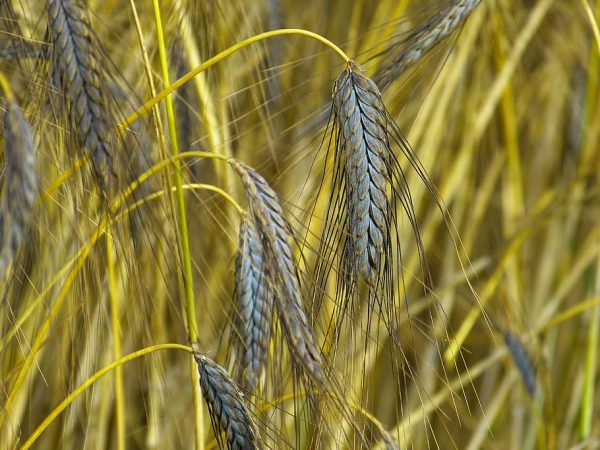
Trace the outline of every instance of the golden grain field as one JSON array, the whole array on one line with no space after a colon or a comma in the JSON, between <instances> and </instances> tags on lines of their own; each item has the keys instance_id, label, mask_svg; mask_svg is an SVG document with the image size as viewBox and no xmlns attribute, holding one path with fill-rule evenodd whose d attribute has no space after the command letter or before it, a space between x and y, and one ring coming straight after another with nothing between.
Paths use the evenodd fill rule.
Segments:
<instances>
[{"instance_id":1,"label":"golden grain field","mask_svg":"<svg viewBox=\"0 0 600 450\"><path fill-rule=\"evenodd\" d=\"M0 449L356 449L600 449L600 2L596 0L49 0L0 0Z\"/></svg>"}]
</instances>

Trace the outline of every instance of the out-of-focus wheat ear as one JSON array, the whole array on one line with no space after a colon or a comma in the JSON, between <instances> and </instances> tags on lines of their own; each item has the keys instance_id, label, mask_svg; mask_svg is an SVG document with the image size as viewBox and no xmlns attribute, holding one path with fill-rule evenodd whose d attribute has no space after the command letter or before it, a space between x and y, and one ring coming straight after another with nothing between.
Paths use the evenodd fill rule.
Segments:
<instances>
[{"instance_id":1,"label":"out-of-focus wheat ear","mask_svg":"<svg viewBox=\"0 0 600 450\"><path fill-rule=\"evenodd\" d=\"M1 237L0 268L0 275L4 275L16 253L32 220L35 201L38 195L39 191L33 133L30 125L25 118L22 111L14 101L9 99L7 103L7 109L4 122L4 139L5 145L4 156L5 160L4 177L4 184L0 206Z\"/></svg>"},{"instance_id":2,"label":"out-of-focus wheat ear","mask_svg":"<svg viewBox=\"0 0 600 450\"><path fill-rule=\"evenodd\" d=\"M415 64L439 43L463 25L473 11L482 0L453 0L450 4L427 21L399 43L393 44L388 50L389 54L381 68L374 77L377 84L383 91L395 80Z\"/></svg>"},{"instance_id":3,"label":"out-of-focus wheat ear","mask_svg":"<svg viewBox=\"0 0 600 450\"><path fill-rule=\"evenodd\" d=\"M292 237L291 228L285 218L277 196L265 179L244 163L231 159L230 164L240 176L264 252L270 281L276 293L275 302L288 347L294 363L304 369L312 381L317 384L322 384L325 379L320 351L315 342L314 334L303 308L300 284L296 265L291 246Z\"/></svg>"},{"instance_id":4,"label":"out-of-focus wheat ear","mask_svg":"<svg viewBox=\"0 0 600 450\"><path fill-rule=\"evenodd\" d=\"M11 60L17 60L25 58L38 59L43 59L47 57L46 54L39 45L26 42L13 42L6 44L0 44L0 61Z\"/></svg>"},{"instance_id":5,"label":"out-of-focus wheat ear","mask_svg":"<svg viewBox=\"0 0 600 450\"><path fill-rule=\"evenodd\" d=\"M381 433L382 437L385 448L385 450L400 450L400 448L397 442L396 441L388 431L382 428Z\"/></svg>"},{"instance_id":6,"label":"out-of-focus wheat ear","mask_svg":"<svg viewBox=\"0 0 600 450\"><path fill-rule=\"evenodd\" d=\"M200 385L204 398L207 404L216 438L220 440L221 432L224 432L228 448L234 450L249 450L259 448L257 429L245 401L243 394L229 375L226 370L204 355L196 354L194 356L198 366Z\"/></svg>"},{"instance_id":7,"label":"out-of-focus wheat ear","mask_svg":"<svg viewBox=\"0 0 600 450\"><path fill-rule=\"evenodd\" d=\"M195 117L193 112L199 109L197 103L192 83L187 83L177 90L176 105L178 133L179 146L182 150L187 151L191 148L192 144L196 138L197 134L195 127L198 122ZM172 56L171 60L175 68L175 73L177 78L181 78L189 72L191 68L187 60L181 36L177 33L174 40L171 52Z\"/></svg>"},{"instance_id":8,"label":"out-of-focus wheat ear","mask_svg":"<svg viewBox=\"0 0 600 450\"><path fill-rule=\"evenodd\" d=\"M261 242L257 231L248 215L244 214L240 225L239 244L239 250L236 261L235 282L236 303L239 316L239 344L238 354L242 363L245 386L249 392L255 392L258 381L266 367L273 319L273 293L270 287Z\"/></svg>"},{"instance_id":9,"label":"out-of-focus wheat ear","mask_svg":"<svg viewBox=\"0 0 600 450\"><path fill-rule=\"evenodd\" d=\"M526 349L517 336L507 331L502 331L503 338L510 352L520 374L526 389L530 396L535 395L536 385L536 373L534 365L530 356Z\"/></svg>"},{"instance_id":10,"label":"out-of-focus wheat ear","mask_svg":"<svg viewBox=\"0 0 600 450\"><path fill-rule=\"evenodd\" d=\"M374 282L380 273L381 261L389 245L390 206L388 195L390 178L386 161L390 151L387 131L385 110L379 90L373 81L361 74L361 68L351 61L335 82L333 92L333 106L336 123L339 129L338 141L344 160L344 175L347 192L347 206L349 217L349 232L350 238L347 257L351 259L350 266L353 279L362 274L367 281Z\"/></svg>"},{"instance_id":11,"label":"out-of-focus wheat ear","mask_svg":"<svg viewBox=\"0 0 600 450\"><path fill-rule=\"evenodd\" d=\"M74 128L79 144L92 159L95 173L101 182L107 184L114 170L112 166L112 148L108 123L110 119L109 102L103 92L102 73L94 34L89 21L87 9L75 0L47 0L47 6L50 36L53 47L52 59L55 78L60 82L71 123Z\"/></svg>"}]
</instances>

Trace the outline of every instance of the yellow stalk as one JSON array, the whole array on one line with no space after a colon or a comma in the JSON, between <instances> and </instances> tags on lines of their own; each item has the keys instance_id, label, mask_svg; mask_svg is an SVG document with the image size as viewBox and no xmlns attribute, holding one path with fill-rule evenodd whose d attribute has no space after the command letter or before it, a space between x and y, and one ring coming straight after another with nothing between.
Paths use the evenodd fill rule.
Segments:
<instances>
[{"instance_id":1,"label":"yellow stalk","mask_svg":"<svg viewBox=\"0 0 600 450\"><path fill-rule=\"evenodd\" d=\"M10 88L10 84L5 76L0 72L0 87L3 91L7 99L12 102L14 99L12 92Z\"/></svg>"},{"instance_id":2,"label":"yellow stalk","mask_svg":"<svg viewBox=\"0 0 600 450\"><path fill-rule=\"evenodd\" d=\"M199 103L199 108L211 150L230 157L232 156L229 142L225 136L226 127L221 127L215 106L216 102L214 98L217 89L209 85L206 77L200 74L193 79ZM173 0L173 6L177 13L177 21L180 25L180 32L185 53L191 67L200 66L200 56L192 32L193 28L190 15L186 14L185 7L180 0ZM231 192L230 175L225 166L216 168L219 178L227 189ZM227 123L226 119L221 123Z\"/></svg>"},{"instance_id":3,"label":"yellow stalk","mask_svg":"<svg viewBox=\"0 0 600 450\"><path fill-rule=\"evenodd\" d=\"M191 80L200 73L240 50L257 42L273 37L287 35L299 35L315 39L334 50L346 63L351 59L337 46L327 39L315 33L301 29L280 29L259 34L244 40L232 46L206 61L195 68L169 86L165 86L164 90L141 106L138 110L125 119L119 126L122 128L129 126L149 111L152 107Z\"/></svg>"},{"instance_id":4,"label":"yellow stalk","mask_svg":"<svg viewBox=\"0 0 600 450\"><path fill-rule=\"evenodd\" d=\"M0 349L2 349L6 344L18 331L33 312L41 303L60 279L67 274L70 268L75 264L79 264L81 260L86 258L90 248L95 244L105 230L106 225L106 221L104 220L99 223L98 228L82 249L74 256L59 270L48 284L31 303L19 318L15 324L0 340ZM181 153L177 156L158 163L142 174L135 180L112 202L111 211L117 211L136 189L153 175L171 165L173 160L177 159L194 158L201 158L216 159L226 161L229 159L221 155L208 152L197 151ZM243 210L239 204L230 196L219 188L209 185L204 185L190 184L188 189L193 189L197 188L211 190L223 196L239 211ZM135 207L139 207L144 200L136 202Z\"/></svg>"},{"instance_id":5,"label":"yellow stalk","mask_svg":"<svg viewBox=\"0 0 600 450\"><path fill-rule=\"evenodd\" d=\"M44 420L36 429L23 445L20 450L27 450L34 444L37 439L60 414L78 397L82 394L91 386L102 377L126 363L146 355L157 351L169 349L180 350L192 353L192 347L179 344L158 344L129 354L119 359L95 373L79 386L60 403Z\"/></svg>"},{"instance_id":6,"label":"yellow stalk","mask_svg":"<svg viewBox=\"0 0 600 450\"><path fill-rule=\"evenodd\" d=\"M121 333L119 317L119 304L117 282L117 274L115 269L114 246L112 236L106 235L106 243L107 263L109 286L110 309L113 339L113 347L114 359L117 360L121 358ZM125 406L122 367L115 367L115 399L117 431L117 450L125 450Z\"/></svg>"},{"instance_id":7,"label":"yellow stalk","mask_svg":"<svg viewBox=\"0 0 600 450\"><path fill-rule=\"evenodd\" d=\"M33 373L31 369L35 362L35 359L45 340L50 327L57 315L87 257L93 246L90 242L84 246L74 266L58 295L32 346L11 387L6 400L4 409L0 415L0 430L3 430L4 424L12 409L14 399L29 375ZM98 228L92 240L94 243L101 234L100 228ZM9 435L2 433L5 437Z\"/></svg>"},{"instance_id":8,"label":"yellow stalk","mask_svg":"<svg viewBox=\"0 0 600 450\"><path fill-rule=\"evenodd\" d=\"M85 164L89 161L89 156L86 155L77 160L68 170L63 173L52 182L51 185L44 189L42 195L38 198L37 202L38 204L44 199L48 198L61 186L75 173Z\"/></svg>"},{"instance_id":9,"label":"yellow stalk","mask_svg":"<svg viewBox=\"0 0 600 450\"><path fill-rule=\"evenodd\" d=\"M552 4L552 0L541 0L532 11L525 26L515 41L514 46L507 61L490 90L488 97L483 105L470 134L466 136L464 148L472 149L483 133L496 107L501 99L506 86L511 78L519 60L530 42ZM472 308L467 317L460 326L450 344L444 353L444 359L447 364L452 364L459 353L460 348L472 329L482 311L481 306L486 306L482 296L480 304ZM459 182L464 173L464 167L457 163L454 170L446 184L451 182L458 186ZM449 197L444 188L440 190L444 198ZM458 156L458 159L467 158L470 154L466 153ZM489 299L496 289L490 285ZM500 279L491 279L494 285L499 283ZM520 247L520 243L514 242L516 244Z\"/></svg>"},{"instance_id":10,"label":"yellow stalk","mask_svg":"<svg viewBox=\"0 0 600 450\"><path fill-rule=\"evenodd\" d=\"M583 441L588 440L592 434L595 400L594 402L595 382L597 374L598 346L600 331L600 306L596 303L590 313L588 335L588 345L585 362L583 397L581 407L580 436ZM594 109L597 103L596 95L597 87L598 56L600 52L600 32L596 18L587 0L581 0L592 29L596 43L596 48L590 56L590 68L588 86L588 93L584 118L584 143L587 144L588 128L592 122ZM596 264L595 294L600 293L600 259ZM597 8L597 12L600 12L600 3ZM587 161L582 159L585 168Z\"/></svg>"},{"instance_id":11,"label":"yellow stalk","mask_svg":"<svg viewBox=\"0 0 600 450\"><path fill-rule=\"evenodd\" d=\"M600 295L596 295L587 299L564 311L553 318L544 325L539 331L543 332L555 327L583 313L600 305Z\"/></svg>"},{"instance_id":12,"label":"yellow stalk","mask_svg":"<svg viewBox=\"0 0 600 450\"><path fill-rule=\"evenodd\" d=\"M144 42L142 30L134 0L130 0L130 4L134 21L137 36L144 63L144 70L148 84L151 97L156 96L156 88L152 74L152 70L148 54ZM152 109L152 114L155 124L155 129L158 140L161 159L167 159L166 141L163 130L163 126L158 105L155 105ZM162 178L165 189L170 190L171 182L169 175L165 173ZM176 207L172 197L170 197L170 203L171 208L170 212L174 221L176 217L175 212Z\"/></svg>"},{"instance_id":13,"label":"yellow stalk","mask_svg":"<svg viewBox=\"0 0 600 450\"><path fill-rule=\"evenodd\" d=\"M600 330L600 307L597 303L590 312L588 328L588 345L585 362L585 378L583 390L583 397L581 407L580 436L583 441L588 440L592 434L595 401L594 396L597 370L598 352L598 346ZM600 292L600 258L596 265L596 279L594 288L596 293Z\"/></svg>"},{"instance_id":14,"label":"yellow stalk","mask_svg":"<svg viewBox=\"0 0 600 450\"><path fill-rule=\"evenodd\" d=\"M237 211L240 215L245 211L229 194L220 188L210 184L194 183L189 183L182 186L183 190L206 190L217 193L230 203ZM130 213L134 210L152 200L158 199L167 193L163 190L153 193L141 199L130 205L121 213L116 218L117 221ZM176 187L172 187L170 191L175 192Z\"/></svg>"}]
</instances>

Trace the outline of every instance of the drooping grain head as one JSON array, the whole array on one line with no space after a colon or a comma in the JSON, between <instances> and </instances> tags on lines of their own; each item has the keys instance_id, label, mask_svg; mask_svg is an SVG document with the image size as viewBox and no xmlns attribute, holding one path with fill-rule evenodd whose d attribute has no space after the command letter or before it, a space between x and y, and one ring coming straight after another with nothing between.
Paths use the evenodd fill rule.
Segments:
<instances>
[{"instance_id":1,"label":"drooping grain head","mask_svg":"<svg viewBox=\"0 0 600 450\"><path fill-rule=\"evenodd\" d=\"M392 45L388 50L389 54L375 76L376 83L384 90L394 81L420 60L442 41L463 25L472 12L482 0L455 0L428 20L422 25L409 35L408 39Z\"/></svg>"},{"instance_id":2,"label":"drooping grain head","mask_svg":"<svg viewBox=\"0 0 600 450\"><path fill-rule=\"evenodd\" d=\"M4 171L5 179L0 212L2 225L1 234L1 241L0 272L3 274L9 262L15 255L32 220L34 204L39 192L33 134L31 127L25 118L21 110L14 101L8 101L4 124L5 156L5 167Z\"/></svg>"},{"instance_id":3,"label":"drooping grain head","mask_svg":"<svg viewBox=\"0 0 600 450\"><path fill-rule=\"evenodd\" d=\"M222 430L225 434L228 448L232 450L250 450L259 448L256 427L242 393L225 370L209 358L200 354L195 354L195 359L197 363L201 389L210 413L216 438L218 439Z\"/></svg>"},{"instance_id":4,"label":"drooping grain head","mask_svg":"<svg viewBox=\"0 0 600 450\"><path fill-rule=\"evenodd\" d=\"M360 74L360 68L354 63L350 63L347 68L336 80L333 91L333 106L336 123L339 129L338 141L344 161L344 176L347 193L347 206L349 217L349 251L347 257L351 258L352 279L361 274L368 282L373 282L379 274L382 259L389 243L390 209L388 194L389 179L387 162L389 147L385 111L379 90L372 80Z\"/></svg>"},{"instance_id":5,"label":"drooping grain head","mask_svg":"<svg viewBox=\"0 0 600 450\"><path fill-rule=\"evenodd\" d=\"M242 362L245 385L250 392L254 392L257 386L258 380L266 367L273 317L273 309L274 293L270 287L268 278L263 250L259 236L251 218L244 214L240 227L239 240L239 250L236 261L235 281L236 304L239 315L239 335L240 339L238 353Z\"/></svg>"},{"instance_id":6,"label":"drooping grain head","mask_svg":"<svg viewBox=\"0 0 600 450\"><path fill-rule=\"evenodd\" d=\"M266 265L271 283L278 294L275 299L281 323L293 362L304 370L315 384L323 384L324 378L321 355L316 343L312 328L309 324L302 303L301 289L296 265L291 246L292 237L289 224L285 218L277 196L265 179L244 163L236 160L230 160L231 165L241 178L252 215L265 256Z\"/></svg>"},{"instance_id":7,"label":"drooping grain head","mask_svg":"<svg viewBox=\"0 0 600 450\"><path fill-rule=\"evenodd\" d=\"M53 44L52 55L54 78L59 81L68 112L70 121L80 146L92 159L94 170L101 183L107 184L114 171L112 164L112 148L108 124L111 116L107 99L103 92L102 73L93 32L86 8L75 0L47 0L47 6L51 43Z\"/></svg>"}]
</instances>

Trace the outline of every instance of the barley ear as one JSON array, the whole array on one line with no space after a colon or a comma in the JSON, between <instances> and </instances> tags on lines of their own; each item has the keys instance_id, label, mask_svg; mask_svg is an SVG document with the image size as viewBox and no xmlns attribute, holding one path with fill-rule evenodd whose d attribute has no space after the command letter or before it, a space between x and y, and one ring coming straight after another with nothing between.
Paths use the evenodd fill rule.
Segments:
<instances>
[{"instance_id":1,"label":"barley ear","mask_svg":"<svg viewBox=\"0 0 600 450\"><path fill-rule=\"evenodd\" d=\"M389 152L389 147L385 111L379 90L373 81L362 75L359 66L351 61L335 82L333 93L333 107L336 123L339 129L339 143L344 161L344 176L347 193L347 208L349 216L349 232L350 240L347 255L353 279L362 274L368 282L374 282L380 272L381 262L389 244L390 207L388 196L389 182L387 157Z\"/></svg>"},{"instance_id":2,"label":"barley ear","mask_svg":"<svg viewBox=\"0 0 600 450\"><path fill-rule=\"evenodd\" d=\"M464 24L481 0L453 0L449 5L433 16L409 35L408 39L396 44L392 44L388 50L389 54L374 78L383 91L394 81L420 60L442 41L453 33Z\"/></svg>"},{"instance_id":3,"label":"barley ear","mask_svg":"<svg viewBox=\"0 0 600 450\"><path fill-rule=\"evenodd\" d=\"M265 179L244 163L236 160L230 160L230 164L241 178L254 222L261 242L269 270L269 277L276 291L275 302L282 327L293 363L302 368L314 383L322 384L325 379L320 352L316 344L312 328L309 323L302 304L300 283L291 245L292 237L289 224L285 218L277 196Z\"/></svg>"},{"instance_id":4,"label":"barley ear","mask_svg":"<svg viewBox=\"0 0 600 450\"><path fill-rule=\"evenodd\" d=\"M102 73L95 41L95 36L91 27L86 8L75 0L47 0L47 6L50 36L53 47L52 59L55 78L60 82L70 121L74 129L78 143L85 153L92 158L94 171L100 182L105 186L113 173L112 161L113 157L108 122L111 116L107 97L103 92Z\"/></svg>"},{"instance_id":5,"label":"barley ear","mask_svg":"<svg viewBox=\"0 0 600 450\"><path fill-rule=\"evenodd\" d=\"M0 206L0 243L1 247L0 256L0 274L4 275L17 252L32 221L35 201L39 192L33 133L30 125L25 118L22 111L13 99L8 99L4 122L5 159L4 184Z\"/></svg>"},{"instance_id":6,"label":"barley ear","mask_svg":"<svg viewBox=\"0 0 600 450\"><path fill-rule=\"evenodd\" d=\"M245 385L250 392L254 392L257 386L258 380L266 368L273 317L273 300L274 294L269 283L263 251L258 233L250 217L244 213L240 226L239 239L239 250L236 261L235 282L236 305L239 316L239 348L237 352L242 363Z\"/></svg>"},{"instance_id":7,"label":"barley ear","mask_svg":"<svg viewBox=\"0 0 600 450\"><path fill-rule=\"evenodd\" d=\"M256 427L242 393L225 370L209 358L196 352L194 356L198 366L199 380L202 393L208 408L216 437L220 440L221 432L224 432L228 449L234 450L250 450L259 448Z\"/></svg>"}]
</instances>

